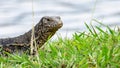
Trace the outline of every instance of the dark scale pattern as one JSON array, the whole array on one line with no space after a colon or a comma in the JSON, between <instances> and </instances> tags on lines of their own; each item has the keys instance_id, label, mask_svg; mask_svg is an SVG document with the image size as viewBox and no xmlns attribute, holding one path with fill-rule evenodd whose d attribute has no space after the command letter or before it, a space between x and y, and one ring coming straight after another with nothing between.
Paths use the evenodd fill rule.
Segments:
<instances>
[{"instance_id":1,"label":"dark scale pattern","mask_svg":"<svg viewBox=\"0 0 120 68\"><path fill-rule=\"evenodd\" d=\"M59 16L46 16L42 17L42 18L39 22L34 28L35 40L37 44L37 47L40 48L48 39L49 38L53 36L58 29L62 27L63 24ZM32 28L31 30L22 35L12 38L8 38L0 39L0 43L1 51L0 55L1 54L4 52L14 53L18 52L19 53L23 53L27 51L28 51L29 54L30 52L30 46L31 40L31 36Z\"/></svg>"}]
</instances>

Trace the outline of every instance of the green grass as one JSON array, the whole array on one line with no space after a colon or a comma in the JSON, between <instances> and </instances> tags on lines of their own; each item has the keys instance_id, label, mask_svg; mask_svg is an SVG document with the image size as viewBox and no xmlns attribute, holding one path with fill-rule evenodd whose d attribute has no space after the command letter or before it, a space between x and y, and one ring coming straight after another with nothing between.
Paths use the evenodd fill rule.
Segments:
<instances>
[{"instance_id":1,"label":"green grass","mask_svg":"<svg viewBox=\"0 0 120 68\"><path fill-rule=\"evenodd\" d=\"M58 40L54 41L48 41L45 45L44 49L39 49L39 53L37 57L35 56L21 55L23 56L15 55L11 55L10 53L8 57L1 56L0 59L0 68L120 68L120 31L114 30L113 30L107 26L104 25L99 22L97 22L101 25L107 28L106 29L106 30L101 29L100 26L94 26L85 24L89 32L74 33L73 37L70 39L66 38L62 39L61 37L58 37Z\"/></svg>"}]
</instances>

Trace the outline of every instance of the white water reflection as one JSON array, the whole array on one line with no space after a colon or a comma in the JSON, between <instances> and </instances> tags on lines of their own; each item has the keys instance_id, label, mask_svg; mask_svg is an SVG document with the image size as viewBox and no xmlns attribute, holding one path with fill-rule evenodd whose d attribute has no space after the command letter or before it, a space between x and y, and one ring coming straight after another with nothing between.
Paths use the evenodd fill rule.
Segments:
<instances>
[{"instance_id":1,"label":"white water reflection","mask_svg":"<svg viewBox=\"0 0 120 68\"><path fill-rule=\"evenodd\" d=\"M119 9L120 4L120 0L97 0L96 6L95 4L95 2L96 0L34 0L34 4L35 20L35 24L39 21L42 16L55 16L53 15L61 16L62 19L64 23L64 25L61 30L58 31L58 35L60 32L62 36L71 36L72 34L73 33L77 31L82 31L86 29L84 25L84 21L85 22L89 23L92 17L92 13L93 15L93 17L103 22L103 23L111 26L120 25L120 7ZM17 36L24 33L29 30L32 26L32 0L1 0L0 5L1 5L0 8L0 38L8 37L12 37ZM95 10L95 11L94 10L94 7L96 7ZM94 25L97 23L93 23Z\"/></svg>"}]
</instances>

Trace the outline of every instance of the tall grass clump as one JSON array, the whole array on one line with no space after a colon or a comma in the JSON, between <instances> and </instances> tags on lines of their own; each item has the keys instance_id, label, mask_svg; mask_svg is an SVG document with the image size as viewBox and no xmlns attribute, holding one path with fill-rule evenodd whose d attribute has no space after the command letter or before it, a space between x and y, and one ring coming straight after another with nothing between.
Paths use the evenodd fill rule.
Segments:
<instances>
[{"instance_id":1,"label":"tall grass clump","mask_svg":"<svg viewBox=\"0 0 120 68\"><path fill-rule=\"evenodd\" d=\"M61 37L58 37L58 40L50 41L46 42L43 49L39 49L38 52L39 53L37 57L36 56L30 57L30 56L25 54L20 56L18 55L11 55L10 53L8 57L6 57L0 56L0 68L20 68L120 68L120 33L119 28L113 29L101 23L96 20L93 20L99 23L102 27L106 27L107 28L103 30L101 27L97 26L90 25L86 24L85 25L87 28L89 32L84 32L74 33L72 38L71 39L67 38L62 39ZM38 59L39 57L39 61Z\"/></svg>"}]
</instances>

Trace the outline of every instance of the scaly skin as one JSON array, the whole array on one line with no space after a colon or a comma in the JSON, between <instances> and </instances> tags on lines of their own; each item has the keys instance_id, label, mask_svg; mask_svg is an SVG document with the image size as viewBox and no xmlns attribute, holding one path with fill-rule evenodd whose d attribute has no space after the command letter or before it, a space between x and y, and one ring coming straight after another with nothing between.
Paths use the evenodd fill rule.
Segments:
<instances>
[{"instance_id":1,"label":"scaly skin","mask_svg":"<svg viewBox=\"0 0 120 68\"><path fill-rule=\"evenodd\" d=\"M39 48L48 40L48 38L52 37L58 29L62 27L63 24L59 16L50 16L52 17L48 16L46 16L42 17L42 18L38 24L34 27L34 31L35 39L38 49ZM31 30L24 34L13 38L8 38L0 39L0 45L2 49L1 51L1 55L3 52L16 53L16 52L20 53L23 52L21 53L28 51L30 54L30 48L31 38L32 34L31 36L32 32L32 28Z\"/></svg>"}]
</instances>

